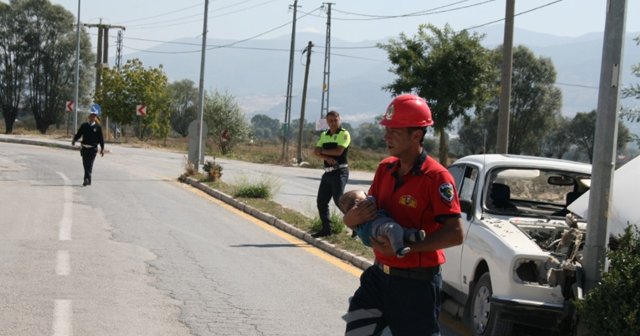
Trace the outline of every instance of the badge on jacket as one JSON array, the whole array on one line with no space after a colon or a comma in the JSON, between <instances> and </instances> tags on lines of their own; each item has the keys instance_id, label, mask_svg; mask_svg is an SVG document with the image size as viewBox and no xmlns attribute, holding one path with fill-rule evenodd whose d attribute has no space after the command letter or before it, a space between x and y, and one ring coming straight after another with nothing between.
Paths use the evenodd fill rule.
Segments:
<instances>
[{"instance_id":1,"label":"badge on jacket","mask_svg":"<svg viewBox=\"0 0 640 336\"><path fill-rule=\"evenodd\" d=\"M439 190L440 195L443 200L449 203L453 200L454 196L454 192L452 184L448 183L445 183L440 185Z\"/></svg>"}]
</instances>

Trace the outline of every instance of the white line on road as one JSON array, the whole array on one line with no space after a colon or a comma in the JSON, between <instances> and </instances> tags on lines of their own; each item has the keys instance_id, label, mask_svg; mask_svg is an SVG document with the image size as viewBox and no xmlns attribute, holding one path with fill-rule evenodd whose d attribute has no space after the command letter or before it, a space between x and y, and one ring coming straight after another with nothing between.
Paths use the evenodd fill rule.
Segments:
<instances>
[{"instance_id":1,"label":"white line on road","mask_svg":"<svg viewBox=\"0 0 640 336\"><path fill-rule=\"evenodd\" d=\"M63 214L60 223L59 236L59 240L63 241L67 240L71 240L72 211L72 203L73 205L71 182L63 173L57 172L61 177L64 181L64 187Z\"/></svg>"},{"instance_id":2,"label":"white line on road","mask_svg":"<svg viewBox=\"0 0 640 336\"><path fill-rule=\"evenodd\" d=\"M54 313L53 336L72 336L73 332L71 323L72 319L72 300L56 300L55 303Z\"/></svg>"},{"instance_id":3,"label":"white line on road","mask_svg":"<svg viewBox=\"0 0 640 336\"><path fill-rule=\"evenodd\" d=\"M69 252L67 251L62 250L57 252L56 273L56 274L61 276L65 276L69 275L70 271L70 261Z\"/></svg>"}]
</instances>

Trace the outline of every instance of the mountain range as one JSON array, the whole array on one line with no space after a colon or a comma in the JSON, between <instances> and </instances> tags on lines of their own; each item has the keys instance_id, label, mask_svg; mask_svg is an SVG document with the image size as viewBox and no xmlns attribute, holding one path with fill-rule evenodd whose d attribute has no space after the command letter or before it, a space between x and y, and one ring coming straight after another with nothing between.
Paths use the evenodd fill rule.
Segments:
<instances>
[{"instance_id":1,"label":"mountain range","mask_svg":"<svg viewBox=\"0 0 640 336\"><path fill-rule=\"evenodd\" d=\"M225 91L237 98L248 120L256 114L264 114L283 121L289 64L290 34L271 39L253 40L241 43L230 40L207 40L205 89ZM350 42L338 39L331 39L329 107L340 112L344 120L354 125L364 122L372 121L374 117L382 114L392 95L381 88L393 81L393 74L389 72L390 65L385 51L375 47L377 43L387 43L389 39L372 41ZM603 33L591 33L577 37L564 37L516 29L514 33L514 45L525 45L538 56L551 58L557 72L557 84L563 95L562 114L570 117L579 112L587 112L596 108L602 55ZM292 111L292 121L300 117L302 92L306 58L301 52L311 40L313 44L309 75L305 119L315 122L320 116L325 47L325 34L300 33L296 35L294 61ZM162 66L171 81L190 79L198 84L200 69L200 48L201 40L195 38L178 40L155 46L145 51L126 54L125 59L138 58L148 67ZM640 46L633 40L639 33L628 33L625 39L623 69L623 87L640 81L631 71L631 65L640 63ZM491 49L502 44L503 28L498 26L488 26L477 32L485 35L481 43ZM627 99L622 104L631 106L635 101Z\"/></svg>"}]
</instances>

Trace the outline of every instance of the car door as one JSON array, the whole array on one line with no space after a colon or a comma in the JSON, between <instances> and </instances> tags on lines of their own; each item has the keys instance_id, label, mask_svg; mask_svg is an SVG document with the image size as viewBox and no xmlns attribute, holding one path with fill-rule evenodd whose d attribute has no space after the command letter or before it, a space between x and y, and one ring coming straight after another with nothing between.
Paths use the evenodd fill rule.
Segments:
<instances>
[{"instance_id":1,"label":"car door","mask_svg":"<svg viewBox=\"0 0 640 336\"><path fill-rule=\"evenodd\" d=\"M478 178L478 168L471 165L461 164L450 166L449 170L455 181L459 199L468 201L471 205L466 211L461 214L464 233L464 239L462 244L445 249L445 254L447 261L442 267L443 279L446 283L458 291L462 292L466 292L466 286L463 282L462 275L463 273L460 267L462 264L462 257L468 232L474 217L476 201L474 197Z\"/></svg>"}]
</instances>

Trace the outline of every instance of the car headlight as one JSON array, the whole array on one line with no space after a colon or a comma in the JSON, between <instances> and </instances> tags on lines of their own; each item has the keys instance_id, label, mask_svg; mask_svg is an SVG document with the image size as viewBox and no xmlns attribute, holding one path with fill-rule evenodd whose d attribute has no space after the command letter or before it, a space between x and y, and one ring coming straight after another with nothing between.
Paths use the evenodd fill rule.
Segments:
<instances>
[{"instance_id":1,"label":"car headlight","mask_svg":"<svg viewBox=\"0 0 640 336\"><path fill-rule=\"evenodd\" d=\"M548 285L547 276L547 272L551 264L548 263L548 260L527 258L523 258L517 260L514 264L514 277L517 282L528 284Z\"/></svg>"}]
</instances>

